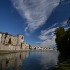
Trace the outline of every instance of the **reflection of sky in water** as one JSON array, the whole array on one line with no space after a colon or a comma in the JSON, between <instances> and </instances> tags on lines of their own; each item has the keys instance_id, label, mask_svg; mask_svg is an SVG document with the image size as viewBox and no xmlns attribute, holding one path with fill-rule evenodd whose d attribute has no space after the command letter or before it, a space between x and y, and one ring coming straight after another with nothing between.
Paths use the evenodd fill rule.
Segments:
<instances>
[{"instance_id":1,"label":"reflection of sky in water","mask_svg":"<svg viewBox=\"0 0 70 70\"><path fill-rule=\"evenodd\" d=\"M15 53L2 55L0 53L0 70L45 70L56 65L57 65L58 59L58 52L56 51L32 51L30 52Z\"/></svg>"},{"instance_id":2,"label":"reflection of sky in water","mask_svg":"<svg viewBox=\"0 0 70 70\"><path fill-rule=\"evenodd\" d=\"M44 51L40 51L42 52L38 51L36 52L30 52L30 54L28 58L23 62L23 66L22 69L25 70L45 70L56 65L57 65L58 59L58 52L56 51L52 52L54 51L46 51L48 52Z\"/></svg>"},{"instance_id":3,"label":"reflection of sky in water","mask_svg":"<svg viewBox=\"0 0 70 70\"><path fill-rule=\"evenodd\" d=\"M57 56L58 58L57 53L53 52L46 52L45 55L44 54L41 60L41 64L46 68L53 67L51 66L57 65L58 60Z\"/></svg>"}]
</instances>

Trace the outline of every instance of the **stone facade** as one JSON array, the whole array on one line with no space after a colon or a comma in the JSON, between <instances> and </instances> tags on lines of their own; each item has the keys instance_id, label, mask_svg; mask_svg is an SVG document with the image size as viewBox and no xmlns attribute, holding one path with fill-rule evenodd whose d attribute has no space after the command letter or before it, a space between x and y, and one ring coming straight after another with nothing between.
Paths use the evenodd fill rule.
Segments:
<instances>
[{"instance_id":1,"label":"stone facade","mask_svg":"<svg viewBox=\"0 0 70 70\"><path fill-rule=\"evenodd\" d=\"M10 41L11 39L11 43L13 46L17 46L18 38L17 36L10 36L12 37L8 40Z\"/></svg>"},{"instance_id":2,"label":"stone facade","mask_svg":"<svg viewBox=\"0 0 70 70\"><path fill-rule=\"evenodd\" d=\"M24 42L24 36L22 35L18 35L18 45L22 45L20 44Z\"/></svg>"},{"instance_id":3,"label":"stone facade","mask_svg":"<svg viewBox=\"0 0 70 70\"><path fill-rule=\"evenodd\" d=\"M0 42L1 44L1 39L2 35L0 32Z\"/></svg>"},{"instance_id":4,"label":"stone facade","mask_svg":"<svg viewBox=\"0 0 70 70\"><path fill-rule=\"evenodd\" d=\"M14 36L7 33L0 33L0 50L24 50L28 49L29 51L29 45L24 43L24 37L25 36L21 35Z\"/></svg>"}]
</instances>

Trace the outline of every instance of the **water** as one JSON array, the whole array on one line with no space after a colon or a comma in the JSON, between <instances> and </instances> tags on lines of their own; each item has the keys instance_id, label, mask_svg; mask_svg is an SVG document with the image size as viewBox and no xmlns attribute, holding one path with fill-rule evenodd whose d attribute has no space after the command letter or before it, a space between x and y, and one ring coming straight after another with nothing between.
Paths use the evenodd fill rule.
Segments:
<instances>
[{"instance_id":1,"label":"water","mask_svg":"<svg viewBox=\"0 0 70 70\"><path fill-rule=\"evenodd\" d=\"M58 64L58 52L56 51L32 51L28 52L23 52L19 53L21 52L17 53L4 54L0 54L0 70L48 70L49 68L54 67Z\"/></svg>"}]
</instances>

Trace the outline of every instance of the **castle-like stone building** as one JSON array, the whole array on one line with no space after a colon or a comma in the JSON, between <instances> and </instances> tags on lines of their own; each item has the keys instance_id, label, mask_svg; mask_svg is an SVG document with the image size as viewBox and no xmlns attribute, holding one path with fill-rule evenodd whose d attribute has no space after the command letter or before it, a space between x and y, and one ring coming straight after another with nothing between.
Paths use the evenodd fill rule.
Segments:
<instances>
[{"instance_id":1,"label":"castle-like stone building","mask_svg":"<svg viewBox=\"0 0 70 70\"><path fill-rule=\"evenodd\" d=\"M14 36L7 33L0 32L0 50L29 50L29 44L25 43L24 41L24 37L25 36L21 35Z\"/></svg>"}]
</instances>

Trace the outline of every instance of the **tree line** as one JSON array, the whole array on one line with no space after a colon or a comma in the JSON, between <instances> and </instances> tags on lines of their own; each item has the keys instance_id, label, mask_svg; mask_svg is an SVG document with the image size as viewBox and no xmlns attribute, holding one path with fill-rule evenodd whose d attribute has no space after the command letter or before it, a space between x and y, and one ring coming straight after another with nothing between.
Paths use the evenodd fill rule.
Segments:
<instances>
[{"instance_id":1,"label":"tree line","mask_svg":"<svg viewBox=\"0 0 70 70\"><path fill-rule=\"evenodd\" d=\"M59 27L55 30L56 39L55 40L57 47L57 48L60 52L61 53L70 53L70 26L66 31L63 26ZM67 22L68 27L70 24L70 17Z\"/></svg>"}]
</instances>

